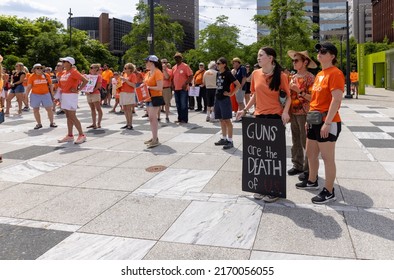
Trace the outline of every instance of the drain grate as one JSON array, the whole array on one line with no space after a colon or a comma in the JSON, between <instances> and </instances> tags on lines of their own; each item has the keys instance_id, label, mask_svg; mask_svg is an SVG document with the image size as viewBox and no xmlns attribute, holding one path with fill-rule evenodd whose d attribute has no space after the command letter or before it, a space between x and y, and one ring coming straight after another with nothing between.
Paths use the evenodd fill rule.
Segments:
<instances>
[{"instance_id":1,"label":"drain grate","mask_svg":"<svg viewBox=\"0 0 394 280\"><path fill-rule=\"evenodd\" d=\"M154 165L156 166L151 166L145 169L148 172L160 172L166 169L168 167L161 165Z\"/></svg>"}]
</instances>

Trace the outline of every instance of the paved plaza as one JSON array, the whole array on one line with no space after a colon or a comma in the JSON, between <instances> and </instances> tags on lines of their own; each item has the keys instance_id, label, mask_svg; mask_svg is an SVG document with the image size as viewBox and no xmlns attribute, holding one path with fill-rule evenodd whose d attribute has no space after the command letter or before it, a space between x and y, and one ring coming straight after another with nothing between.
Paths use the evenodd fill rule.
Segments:
<instances>
[{"instance_id":1,"label":"paved plaza","mask_svg":"<svg viewBox=\"0 0 394 280\"><path fill-rule=\"evenodd\" d=\"M287 198L270 204L254 200L251 193L241 191L242 141L241 123L234 123L234 149L223 150L213 144L219 139L220 123L205 122L205 113L189 112L189 124L180 126L173 123L176 119L176 110L173 106L169 124L162 122L159 131L160 146L148 150L143 142L151 137L149 123L142 109L138 109L133 121L134 131L120 130L125 123L124 115L108 114L109 108L105 108L102 129L87 130L87 142L81 145L70 143L58 144L56 140L66 135L66 118L58 115L55 120L59 127L50 129L45 110L40 110L44 128L36 130L32 110L20 117L11 115L0 127L0 152L4 156L0 167L0 259L100 259L123 260L157 259L161 260L182 259L194 260L209 259L389 259L394 260L394 141L394 92L367 87L367 94L356 99L344 99L340 111L343 123L336 150L337 176L335 184L337 201L328 205L313 205L310 200L318 191L296 190L297 176L287 177ZM80 96L78 115L84 128L91 124L90 112L85 96ZM287 169L291 168L290 152L291 144L289 124L286 130ZM324 187L324 166L321 161L319 173L319 185ZM152 172L145 169L158 165L166 167ZM15 114L15 102L11 112Z\"/></svg>"}]
</instances>

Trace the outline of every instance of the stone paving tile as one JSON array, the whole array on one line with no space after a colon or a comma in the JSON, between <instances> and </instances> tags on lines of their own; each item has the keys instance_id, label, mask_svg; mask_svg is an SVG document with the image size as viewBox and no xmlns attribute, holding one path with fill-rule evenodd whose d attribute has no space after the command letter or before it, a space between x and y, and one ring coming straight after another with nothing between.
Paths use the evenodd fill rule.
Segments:
<instances>
[{"instance_id":1,"label":"stone paving tile","mask_svg":"<svg viewBox=\"0 0 394 280\"><path fill-rule=\"evenodd\" d=\"M8 188L12 186L17 184L17 182L13 182L1 181L0 186L0 191Z\"/></svg>"},{"instance_id":2,"label":"stone paving tile","mask_svg":"<svg viewBox=\"0 0 394 280\"><path fill-rule=\"evenodd\" d=\"M118 132L114 130L102 129L91 129L86 131L86 136L89 137L102 137L107 136Z\"/></svg>"},{"instance_id":3,"label":"stone paving tile","mask_svg":"<svg viewBox=\"0 0 394 280\"><path fill-rule=\"evenodd\" d=\"M113 168L100 174L90 180L85 182L77 187L84 188L114 190L125 191L132 192L146 182L156 175L156 173L150 173L144 170L139 169L121 168Z\"/></svg>"},{"instance_id":4,"label":"stone paving tile","mask_svg":"<svg viewBox=\"0 0 394 280\"><path fill-rule=\"evenodd\" d=\"M347 127L350 131L355 132L383 132L383 130L378 127L374 126L349 126Z\"/></svg>"},{"instance_id":5,"label":"stone paving tile","mask_svg":"<svg viewBox=\"0 0 394 280\"><path fill-rule=\"evenodd\" d=\"M230 194L243 195L248 194L241 190L240 186L242 185L242 175L240 172L226 171L218 171L212 178L204 188L203 191L206 192L221 194Z\"/></svg>"},{"instance_id":6,"label":"stone paving tile","mask_svg":"<svg viewBox=\"0 0 394 280\"><path fill-rule=\"evenodd\" d=\"M180 155L165 154L165 155L161 154L151 153L138 153L140 154L136 154L136 156L121 164L117 167L128 168L138 168L145 169L151 166L158 165L162 165L168 167L170 166L183 157Z\"/></svg>"},{"instance_id":7,"label":"stone paving tile","mask_svg":"<svg viewBox=\"0 0 394 280\"><path fill-rule=\"evenodd\" d=\"M208 155L200 153L189 153L176 162L170 167L175 168L182 168L198 170L218 170L230 157L230 155Z\"/></svg>"},{"instance_id":8,"label":"stone paving tile","mask_svg":"<svg viewBox=\"0 0 394 280\"><path fill-rule=\"evenodd\" d=\"M144 260L245 260L249 259L250 254L249 250L236 249L207 246L185 244L164 242L158 242L149 252L144 258Z\"/></svg>"},{"instance_id":9,"label":"stone paving tile","mask_svg":"<svg viewBox=\"0 0 394 280\"><path fill-rule=\"evenodd\" d=\"M69 190L69 188L61 187L57 187L46 185L20 184L18 184L0 192L0 215L3 216L14 217L43 203Z\"/></svg>"},{"instance_id":10,"label":"stone paving tile","mask_svg":"<svg viewBox=\"0 0 394 280\"><path fill-rule=\"evenodd\" d=\"M138 156L140 154L136 153L127 152L109 151L101 151L103 152L93 154L75 162L76 165L91 166L114 167L123 163L129 160Z\"/></svg>"},{"instance_id":11,"label":"stone paving tile","mask_svg":"<svg viewBox=\"0 0 394 280\"><path fill-rule=\"evenodd\" d=\"M362 179L375 179L379 180L383 178L390 178L388 172L383 168L381 164L377 162L359 161L341 161L337 160L336 163L337 174L337 178ZM349 168L349 167L357 166L357 168ZM323 174L320 171L319 174ZM393 143L394 145L394 140Z\"/></svg>"},{"instance_id":12,"label":"stone paving tile","mask_svg":"<svg viewBox=\"0 0 394 280\"><path fill-rule=\"evenodd\" d=\"M260 206L244 205L231 203L205 202L193 201L188 208L184 211L173 225L168 230L160 240L163 241L213 246L226 247L242 249L251 249L253 244L261 214Z\"/></svg>"},{"instance_id":13,"label":"stone paving tile","mask_svg":"<svg viewBox=\"0 0 394 280\"><path fill-rule=\"evenodd\" d=\"M337 213L333 211L328 212L324 210L312 209L269 207L265 206L253 248L255 250L269 251L281 253L323 256L341 258L356 258L347 226L341 213Z\"/></svg>"},{"instance_id":14,"label":"stone paving tile","mask_svg":"<svg viewBox=\"0 0 394 280\"><path fill-rule=\"evenodd\" d=\"M340 260L340 258L325 257L308 255L292 254L281 253L262 251L252 251L250 259L253 260Z\"/></svg>"},{"instance_id":15,"label":"stone paving tile","mask_svg":"<svg viewBox=\"0 0 394 280\"><path fill-rule=\"evenodd\" d=\"M52 172L38 176L26 182L29 182L27 183L44 184L62 186L67 186L74 187L79 185L95 177L109 169L109 167L84 166L82 165L67 165Z\"/></svg>"},{"instance_id":16,"label":"stone paving tile","mask_svg":"<svg viewBox=\"0 0 394 280\"><path fill-rule=\"evenodd\" d=\"M44 154L47 154L54 151L61 149L61 147L40 146L32 146L28 147L17 150L10 152L4 154L3 157L9 159L13 159L26 160L31 159Z\"/></svg>"},{"instance_id":17,"label":"stone paving tile","mask_svg":"<svg viewBox=\"0 0 394 280\"><path fill-rule=\"evenodd\" d=\"M0 224L0 260L34 260L51 248L63 240L72 233L67 232L34 228L19 226Z\"/></svg>"},{"instance_id":18,"label":"stone paving tile","mask_svg":"<svg viewBox=\"0 0 394 280\"><path fill-rule=\"evenodd\" d=\"M167 230L190 203L189 201L157 198L141 197L129 196L124 199L106 211L79 230L81 232L119 236L158 240Z\"/></svg>"},{"instance_id":19,"label":"stone paving tile","mask_svg":"<svg viewBox=\"0 0 394 280\"><path fill-rule=\"evenodd\" d=\"M59 149L50 153L43 155L37 157L33 159L33 161L37 160L42 161L47 161L51 162L55 161L61 163L66 163L66 164L75 162L89 156L100 152L101 151L91 149L83 148L82 147L73 145L75 146L67 147L63 148L65 149Z\"/></svg>"},{"instance_id":20,"label":"stone paving tile","mask_svg":"<svg viewBox=\"0 0 394 280\"><path fill-rule=\"evenodd\" d=\"M156 242L149 240L143 240L127 238L80 233L75 233L70 236L38 258L41 260L139 260L143 258Z\"/></svg>"},{"instance_id":21,"label":"stone paving tile","mask_svg":"<svg viewBox=\"0 0 394 280\"><path fill-rule=\"evenodd\" d=\"M369 259L392 260L394 259L394 218L393 214L373 213L365 211L363 212L344 212L346 222L348 226L357 258L362 259Z\"/></svg>"},{"instance_id":22,"label":"stone paving tile","mask_svg":"<svg viewBox=\"0 0 394 280\"><path fill-rule=\"evenodd\" d=\"M21 218L39 220L78 225L82 225L85 224L93 219L127 195L127 193L123 192L87 189L73 189L54 198L18 216Z\"/></svg>"}]
</instances>

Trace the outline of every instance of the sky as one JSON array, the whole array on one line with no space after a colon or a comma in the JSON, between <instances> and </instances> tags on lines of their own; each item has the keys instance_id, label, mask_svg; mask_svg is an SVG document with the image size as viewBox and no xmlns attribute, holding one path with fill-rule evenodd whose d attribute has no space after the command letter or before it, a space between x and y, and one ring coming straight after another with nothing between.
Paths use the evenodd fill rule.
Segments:
<instances>
[{"instance_id":1,"label":"sky","mask_svg":"<svg viewBox=\"0 0 394 280\"><path fill-rule=\"evenodd\" d=\"M132 22L133 17L136 13L136 4L139 0L92 0L88 1L84 0L22 0L0 0L0 15L15 15L19 17L26 17L30 19L34 19L43 16L56 19L66 25L70 7L74 16L98 16L103 12L109 13L110 18L118 18ZM240 30L240 42L244 44L248 45L256 41L256 24L250 20L256 13L257 0L222 0L218 5L216 0L199 0L199 5L200 19L199 24L200 30L204 28L209 24L214 22L217 16L224 15L228 16L228 22L232 25L237 26Z\"/></svg>"}]
</instances>

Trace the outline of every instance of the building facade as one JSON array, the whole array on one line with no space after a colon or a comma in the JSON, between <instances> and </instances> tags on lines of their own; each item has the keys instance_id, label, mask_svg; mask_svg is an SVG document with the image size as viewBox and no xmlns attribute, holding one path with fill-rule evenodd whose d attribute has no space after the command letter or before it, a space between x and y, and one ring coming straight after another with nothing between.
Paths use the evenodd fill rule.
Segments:
<instances>
[{"instance_id":1,"label":"building facade","mask_svg":"<svg viewBox=\"0 0 394 280\"><path fill-rule=\"evenodd\" d=\"M373 42L382 42L386 36L390 42L394 42L394 30L392 25L394 20L394 0L372 0L372 11L373 33Z\"/></svg>"},{"instance_id":2,"label":"building facade","mask_svg":"<svg viewBox=\"0 0 394 280\"><path fill-rule=\"evenodd\" d=\"M144 4L150 4L150 1L154 1L154 3L162 6L165 10L169 16L171 20L176 21L181 24L184 29L185 35L182 46L177 46L180 51L184 51L195 48L199 33L199 0L144 0Z\"/></svg>"},{"instance_id":3,"label":"building facade","mask_svg":"<svg viewBox=\"0 0 394 280\"><path fill-rule=\"evenodd\" d=\"M358 43L364 43L372 40L372 9L371 0L349 0L349 18L353 20L349 20L349 32L350 36L355 38Z\"/></svg>"},{"instance_id":4,"label":"building facade","mask_svg":"<svg viewBox=\"0 0 394 280\"><path fill-rule=\"evenodd\" d=\"M71 26L74 28L86 31L89 37L93 39L99 40L101 43L108 44L110 52L116 55L123 55L128 48L129 47L122 42L122 37L130 32L132 27L132 23L130 22L115 18L110 19L108 13L103 13L98 17L75 17L71 18ZM67 21L67 26L69 29L70 23L70 18Z\"/></svg>"}]
</instances>

